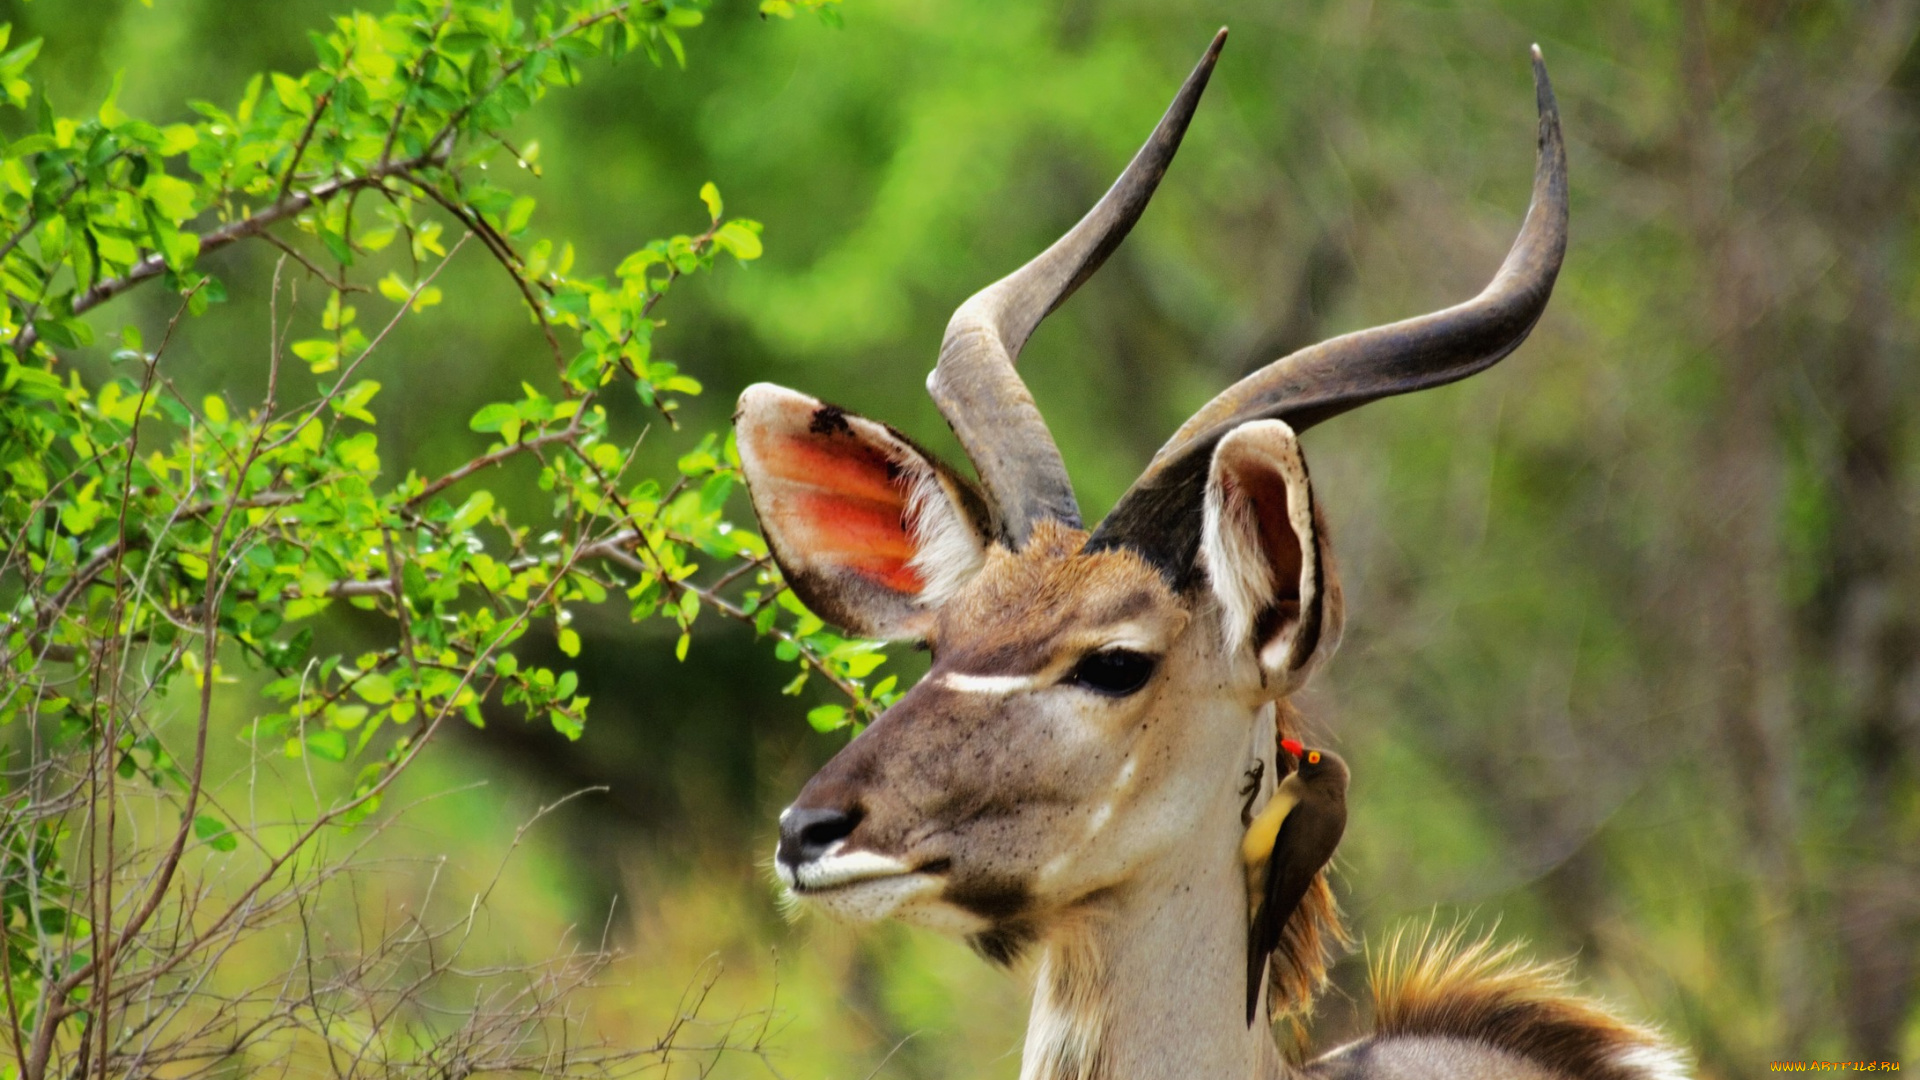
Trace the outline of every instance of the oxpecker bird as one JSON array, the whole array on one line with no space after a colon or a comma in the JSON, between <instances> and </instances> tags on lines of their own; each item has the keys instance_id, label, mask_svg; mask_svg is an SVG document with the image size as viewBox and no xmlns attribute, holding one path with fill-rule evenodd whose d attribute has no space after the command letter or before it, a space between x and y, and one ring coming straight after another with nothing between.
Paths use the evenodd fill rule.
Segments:
<instances>
[{"instance_id":1,"label":"oxpecker bird","mask_svg":"<svg viewBox=\"0 0 1920 1080\"><path fill-rule=\"evenodd\" d=\"M1243 838L1242 855L1246 865L1251 922L1248 959L1247 1022L1253 1024L1269 957L1279 944L1287 923L1304 898L1316 875L1331 859L1342 837L1346 821L1346 792L1350 775L1346 764L1332 752L1307 748L1297 741L1284 738L1280 746L1298 762L1296 768L1279 783L1270 801L1251 821Z\"/></svg>"}]
</instances>

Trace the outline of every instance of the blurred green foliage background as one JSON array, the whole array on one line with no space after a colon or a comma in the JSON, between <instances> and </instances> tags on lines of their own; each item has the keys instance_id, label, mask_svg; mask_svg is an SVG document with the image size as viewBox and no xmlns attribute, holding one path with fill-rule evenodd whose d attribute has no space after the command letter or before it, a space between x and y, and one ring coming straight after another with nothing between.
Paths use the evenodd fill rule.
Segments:
<instances>
[{"instance_id":1,"label":"blurred green foliage background","mask_svg":"<svg viewBox=\"0 0 1920 1080\"><path fill-rule=\"evenodd\" d=\"M886 420L958 459L921 385L953 305L1049 243L1106 188L1218 24L1234 30L1212 90L1153 208L1108 267L1038 332L1021 366L1096 518L1187 414L1241 372L1317 338L1464 300L1496 267L1526 205L1535 131L1525 48L1542 44L1561 99L1572 162L1574 238L1553 304L1528 345L1485 376L1339 419L1307 438L1348 592L1348 643L1303 702L1315 730L1353 762L1355 807L1337 878L1345 909L1366 936L1437 909L1574 956L1590 986L1671 1030L1714 1078L1753 1075L1772 1059L1920 1057L1920 379L1915 378L1920 14L1911 3L1570 2L847 0L843 25L761 19L752 3L717 4L679 72L633 57L543 104L520 135L540 146L539 227L606 265L646 238L703 224L691 192L714 179L735 211L765 222L766 257L678 291L655 348L706 383L688 427L720 426L740 386L777 380ZM370 911L405 902L445 857L441 896L470 896L538 805L601 784L536 827L490 899L487 930L502 953L546 954L568 932L628 948L581 1022L631 1042L651 1041L713 956L726 966L705 1016L776 1007L773 1062L782 1076L1016 1076L1023 990L949 942L898 930L861 935L780 914L766 873L776 812L846 736L814 734L779 688L789 673L740 626L704 623L685 664L674 661L668 630L580 611L582 685L596 716L578 744L506 714L444 746L406 782L412 798L443 792L382 842L398 861L361 898ZM310 67L307 35L346 0L0 0L16 39L47 38L38 69L60 111L89 111L123 72L122 107L165 124L192 98L230 99L254 72ZM400 328L386 364L381 444L391 461L431 473L474 452L469 415L548 363L510 284L476 255L442 276L449 302ZM259 388L270 250L221 253L232 298L174 346L182 389ZM1313 1026L1322 1046L1362 1025L1363 956L1344 962ZM105 320L165 320L170 299L133 295ZM719 1061L721 1076L760 1070L743 1057Z\"/></svg>"}]
</instances>

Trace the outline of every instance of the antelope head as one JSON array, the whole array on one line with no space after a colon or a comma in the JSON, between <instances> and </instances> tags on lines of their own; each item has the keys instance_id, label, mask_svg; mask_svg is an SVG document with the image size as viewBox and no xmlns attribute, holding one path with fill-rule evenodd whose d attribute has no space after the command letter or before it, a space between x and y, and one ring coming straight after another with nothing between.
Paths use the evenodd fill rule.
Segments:
<instances>
[{"instance_id":1,"label":"antelope head","mask_svg":"<svg viewBox=\"0 0 1920 1080\"><path fill-rule=\"evenodd\" d=\"M1308 427L1371 400L1463 379L1516 349L1544 310L1566 243L1565 161L1551 90L1535 53L1540 148L1530 212L1497 277L1477 298L1433 314L1332 339L1281 359L1223 392L1175 432L1103 523L1085 528L1061 456L1013 363L1034 328L1100 266L1137 220L1175 153L1225 40L1222 30L1126 171L1080 223L1032 262L965 301L951 319L928 388L977 472L976 484L892 428L788 389L762 384L744 391L736 417L741 462L770 548L797 596L822 617L857 635L924 643L933 653L930 673L817 773L781 817L776 873L799 901L849 921L897 918L962 935L998 962L1132 905L1221 930L1221 942L1195 937L1185 952L1245 954L1245 899L1235 860L1250 764L1263 761L1272 783L1275 728L1291 722L1281 703L1337 646L1343 607L1328 538L1298 439ZM1205 891L1208 912L1187 918L1169 895ZM1229 965L1227 1018L1238 1019L1238 973Z\"/></svg>"}]
</instances>

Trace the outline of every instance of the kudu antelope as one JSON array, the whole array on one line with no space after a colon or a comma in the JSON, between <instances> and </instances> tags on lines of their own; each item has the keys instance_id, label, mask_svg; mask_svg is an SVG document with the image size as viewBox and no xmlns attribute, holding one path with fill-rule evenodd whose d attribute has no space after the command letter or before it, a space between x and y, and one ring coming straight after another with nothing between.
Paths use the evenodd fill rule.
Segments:
<instances>
[{"instance_id":1,"label":"kudu antelope","mask_svg":"<svg viewBox=\"0 0 1920 1080\"><path fill-rule=\"evenodd\" d=\"M1679 1060L1653 1035L1561 993L1550 974L1479 946L1416 950L1379 973L1376 1034L1301 1066L1282 1061L1266 1022L1245 1022L1249 894L1240 851L1249 776L1259 762L1264 799L1280 774L1275 743L1298 726L1284 699L1334 650L1343 624L1340 587L1297 437L1306 427L1377 398L1447 383L1486 368L1521 344L1545 307L1567 241L1566 163L1551 89L1535 52L1540 145L1531 206L1517 241L1491 284L1476 299L1434 314L1333 339L1286 357L1226 390L1183 424L1102 524L1085 530L1061 457L1013 362L1036 325L1097 269L1138 218L1176 150L1225 39L1222 31L1124 174L1080 223L1032 262L964 302L952 317L928 388L978 473L976 485L891 428L787 389L759 384L743 392L736 419L741 462L770 548L796 594L815 612L853 633L930 645L930 673L822 769L781 817L776 872L799 901L852 922L895 918L963 936L992 962L1038 956L1022 1078L1664 1078L1680 1076ZM1323 942L1340 931L1325 879L1317 875L1274 950L1270 995L1293 1009L1324 980Z\"/></svg>"}]
</instances>

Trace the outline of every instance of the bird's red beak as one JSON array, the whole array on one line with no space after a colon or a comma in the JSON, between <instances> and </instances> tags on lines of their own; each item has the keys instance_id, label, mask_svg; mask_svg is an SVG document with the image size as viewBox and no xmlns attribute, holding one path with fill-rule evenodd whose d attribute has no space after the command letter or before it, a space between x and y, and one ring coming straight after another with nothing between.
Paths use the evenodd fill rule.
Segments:
<instances>
[{"instance_id":1,"label":"bird's red beak","mask_svg":"<svg viewBox=\"0 0 1920 1080\"><path fill-rule=\"evenodd\" d=\"M1296 758L1302 757L1305 752L1305 746L1300 742L1293 739L1281 739L1281 745L1284 750Z\"/></svg>"}]
</instances>

